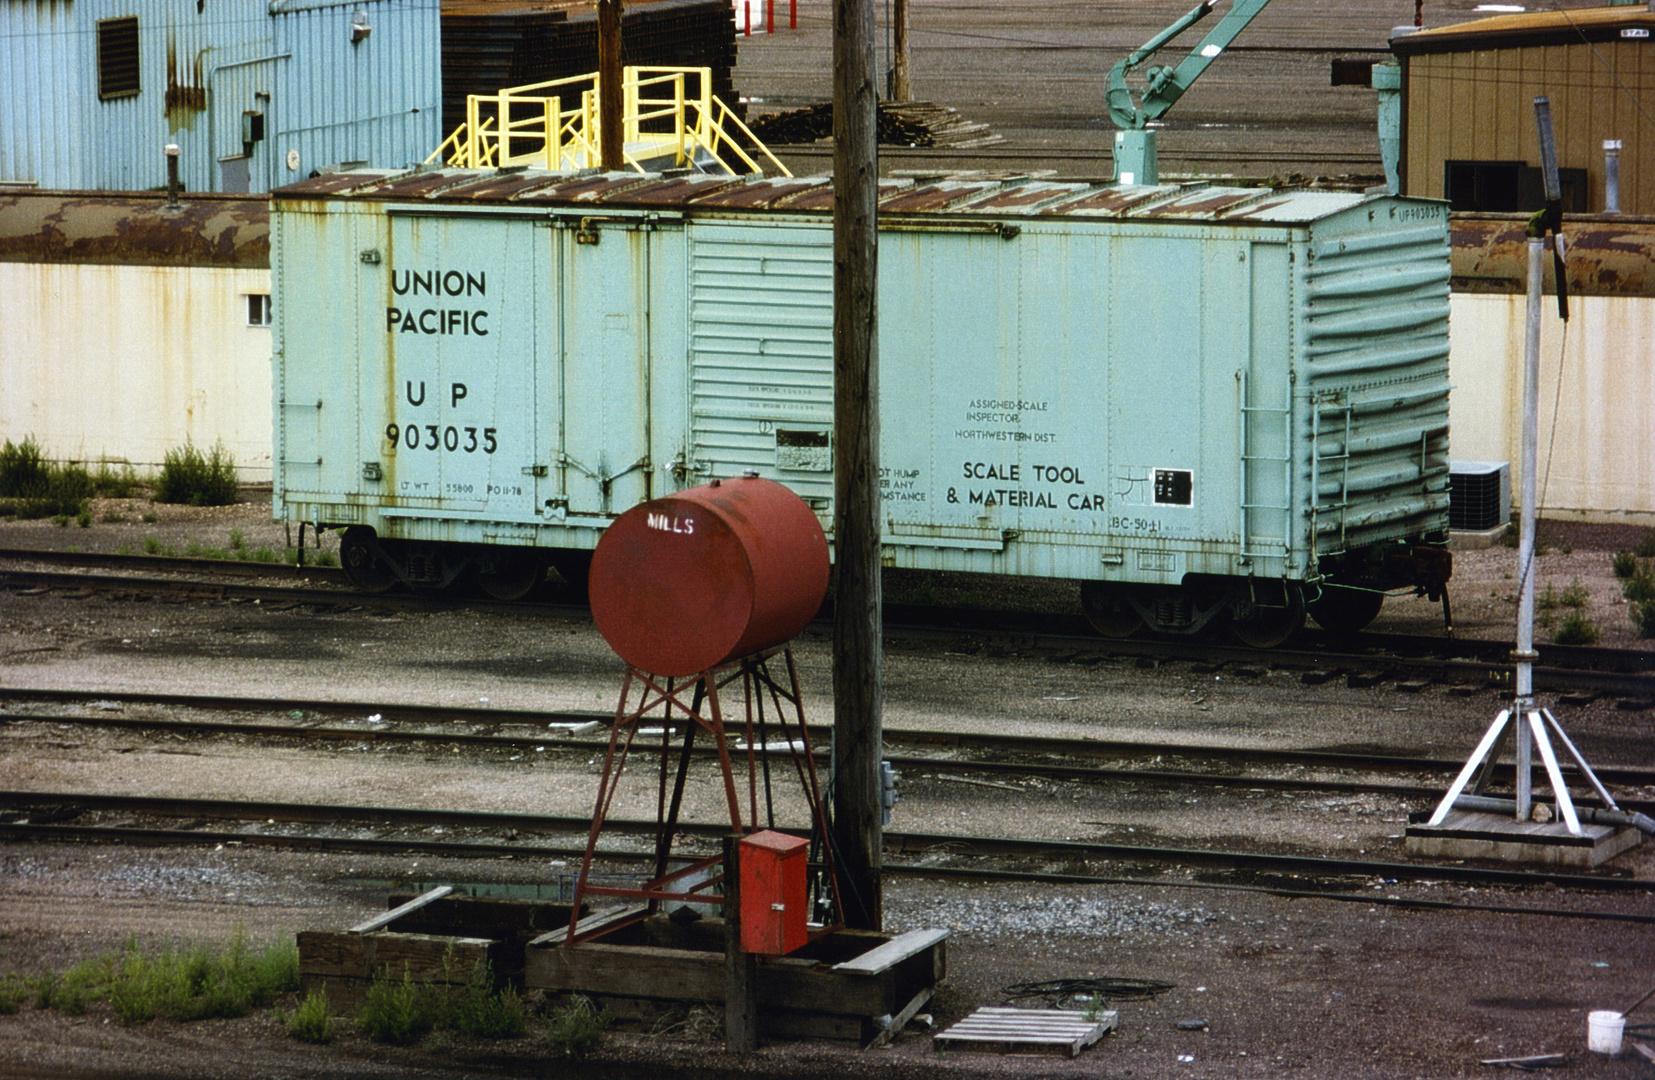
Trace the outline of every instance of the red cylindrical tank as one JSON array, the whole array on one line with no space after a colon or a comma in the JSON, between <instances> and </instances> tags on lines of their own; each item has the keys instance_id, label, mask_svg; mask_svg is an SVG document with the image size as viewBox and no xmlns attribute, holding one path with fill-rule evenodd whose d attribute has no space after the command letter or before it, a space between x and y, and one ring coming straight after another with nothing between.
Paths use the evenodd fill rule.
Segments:
<instances>
[{"instance_id":1,"label":"red cylindrical tank","mask_svg":"<svg viewBox=\"0 0 1655 1080\"><path fill-rule=\"evenodd\" d=\"M590 608L603 638L628 665L658 676L686 676L790 640L813 619L825 595L829 571L827 543L817 517L797 495L779 483L755 477L741 477L692 488L633 507L608 527L593 554L589 580Z\"/></svg>"}]
</instances>

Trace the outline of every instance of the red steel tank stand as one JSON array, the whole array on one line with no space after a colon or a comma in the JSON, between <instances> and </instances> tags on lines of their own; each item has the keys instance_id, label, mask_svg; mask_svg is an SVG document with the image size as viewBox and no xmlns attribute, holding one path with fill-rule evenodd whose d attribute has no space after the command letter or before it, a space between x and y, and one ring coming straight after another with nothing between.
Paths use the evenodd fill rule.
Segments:
<instances>
[{"instance_id":1,"label":"red steel tank stand","mask_svg":"<svg viewBox=\"0 0 1655 1080\"><path fill-rule=\"evenodd\" d=\"M776 727L785 741L808 806L813 833L822 843L821 858L808 863L811 880L824 891L829 913L826 924L812 930L812 938L843 928L843 911L822 795L805 718L795 662L790 649L782 645L727 662L686 677L662 679L629 664L613 724L587 844L574 892L573 907L578 912L587 897L601 896L646 901L634 910L585 919L590 928L582 931L578 918L569 924L565 942L572 946L651 916L664 901L720 904L724 895L710 890L722 884L722 853L699 859L671 855L694 742L698 730L710 734L717 749L731 831L743 835L760 828L759 775L762 770L766 821L773 827L774 807L767 742L766 698L770 701ZM639 888L594 885L588 879L601 832L642 722L656 709L662 713L654 877ZM744 701L747 778L745 819L726 731L720 692L739 680ZM785 686L771 673L769 661L779 656L786 662ZM682 739L674 756L674 737L681 731Z\"/></svg>"}]
</instances>

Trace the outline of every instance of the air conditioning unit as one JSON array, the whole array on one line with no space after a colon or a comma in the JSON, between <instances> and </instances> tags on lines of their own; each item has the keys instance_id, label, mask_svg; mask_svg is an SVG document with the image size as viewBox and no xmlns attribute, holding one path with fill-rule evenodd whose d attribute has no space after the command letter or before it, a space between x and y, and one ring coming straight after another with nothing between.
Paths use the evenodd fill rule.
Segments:
<instances>
[{"instance_id":1,"label":"air conditioning unit","mask_svg":"<svg viewBox=\"0 0 1655 1080\"><path fill-rule=\"evenodd\" d=\"M1508 524L1511 508L1510 464L1503 462L1450 461L1450 526L1451 530L1483 532Z\"/></svg>"}]
</instances>

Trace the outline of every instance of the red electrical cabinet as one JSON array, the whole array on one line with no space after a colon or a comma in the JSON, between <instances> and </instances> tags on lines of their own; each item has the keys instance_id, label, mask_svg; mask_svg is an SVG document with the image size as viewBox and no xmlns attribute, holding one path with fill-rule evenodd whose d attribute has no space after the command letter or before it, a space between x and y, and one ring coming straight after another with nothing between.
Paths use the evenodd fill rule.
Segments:
<instances>
[{"instance_id":1,"label":"red electrical cabinet","mask_svg":"<svg viewBox=\"0 0 1655 1080\"><path fill-rule=\"evenodd\" d=\"M739 843L739 894L741 947L743 951L761 955L785 955L805 945L808 940L807 917L807 840L767 830L744 837Z\"/></svg>"}]
</instances>

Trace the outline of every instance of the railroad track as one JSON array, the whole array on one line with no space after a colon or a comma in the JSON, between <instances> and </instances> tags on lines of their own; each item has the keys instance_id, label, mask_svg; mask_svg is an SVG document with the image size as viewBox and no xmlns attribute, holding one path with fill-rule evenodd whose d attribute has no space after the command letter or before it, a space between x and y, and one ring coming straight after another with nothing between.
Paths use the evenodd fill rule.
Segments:
<instances>
[{"instance_id":1,"label":"railroad track","mask_svg":"<svg viewBox=\"0 0 1655 1080\"><path fill-rule=\"evenodd\" d=\"M1359 754L1318 750L1264 749L888 728L883 732L887 759L907 775L1030 778L1068 782L1125 782L1166 786L1380 795L1400 799L1437 799L1460 761L1393 754ZM191 719L113 715L111 711L73 714L6 710L0 722L113 729L179 737L286 739L318 743L447 745L479 752L515 752L573 747L586 753L599 748L607 737L610 714L581 711L556 712L319 701L134 694L99 695L76 692L0 689L0 701L152 706L243 714L268 714L269 719ZM1655 788L1655 768L1598 765L1594 770L1603 782L1625 788ZM1351 772L1358 777L1261 774L1265 768ZM1655 799L1618 798L1624 810L1655 814ZM825 748L832 731L827 725L812 725L812 739ZM1493 777L1504 784L1512 779L1512 767L1503 764ZM322 717L352 717L353 723L323 723ZM702 746L697 754L710 757L713 748ZM964 756L937 756L926 749Z\"/></svg>"},{"instance_id":2,"label":"railroad track","mask_svg":"<svg viewBox=\"0 0 1655 1080\"><path fill-rule=\"evenodd\" d=\"M1436 909L1496 911L1655 924L1655 915L1639 912L1579 910L1422 899L1374 891L1373 887L1431 883L1520 890L1542 885L1584 896L1646 896L1655 892L1655 882L1606 873L1570 873L1544 869L1526 870L1192 848L886 830L886 873L960 879L1086 884L1128 884L1255 891L1276 895ZM539 858L565 861L582 856L589 819L569 816L441 811L398 808L0 791L0 841L103 843L137 846L234 846L395 855L416 854L455 859ZM609 819L605 827L611 843L597 852L603 864L649 862L655 822ZM1109 874L1109 867L1122 865L1197 871L1198 880ZM710 849L728 826L679 823L687 844ZM482 835L455 839L455 831ZM210 827L228 821L239 828ZM632 843L616 847L616 836Z\"/></svg>"},{"instance_id":3,"label":"railroad track","mask_svg":"<svg viewBox=\"0 0 1655 1080\"><path fill-rule=\"evenodd\" d=\"M1009 638L1053 661L1087 663L1109 658L1232 666L1243 671L1264 665L1298 671L1308 685L1342 678L1355 687L1383 682L1440 683L1467 688L1510 688L1510 641L1364 632L1355 641L1341 640L1307 629L1286 647L1266 651L1214 641L1153 638L1122 641L1099 638L1079 614L888 604L885 611L888 637ZM254 601L269 605L390 609L473 608L513 612L570 614L584 609L571 604L508 602L457 593L396 592L366 595L349 587L337 569L306 568L302 584L262 584L240 581L202 581L197 577L299 577L293 568L212 560L1 550L0 588L85 591L181 596L192 599ZM1534 678L1537 690L1575 695L1615 697L1635 709L1655 709L1655 651L1541 644ZM184 577L97 573L108 565ZM65 570L27 570L14 568L24 561L49 562Z\"/></svg>"}]
</instances>

